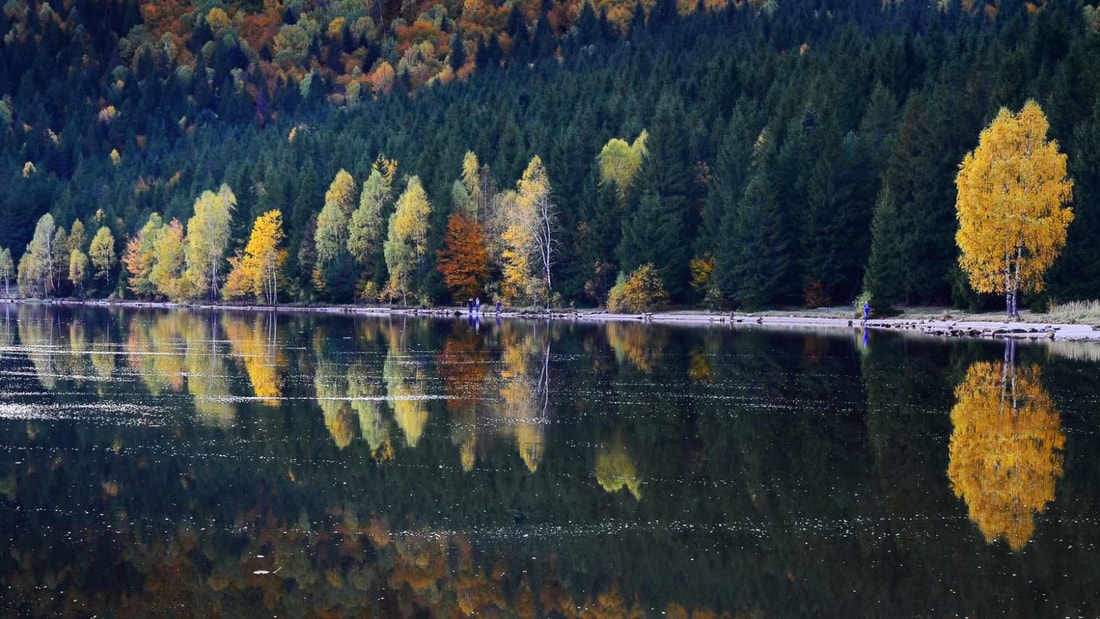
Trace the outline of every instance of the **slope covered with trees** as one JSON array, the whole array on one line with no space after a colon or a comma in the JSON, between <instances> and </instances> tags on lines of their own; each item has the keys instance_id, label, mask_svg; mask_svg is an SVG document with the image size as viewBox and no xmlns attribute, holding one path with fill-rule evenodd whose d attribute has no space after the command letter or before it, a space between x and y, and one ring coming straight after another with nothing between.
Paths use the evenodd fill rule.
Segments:
<instances>
[{"instance_id":1,"label":"slope covered with trees","mask_svg":"<svg viewBox=\"0 0 1100 619\"><path fill-rule=\"evenodd\" d=\"M241 265L257 218L278 210L283 239L266 264L280 272L260 276L283 301L405 300L436 303L465 298L472 288L517 303L604 304L616 281L649 264L672 302L744 308L849 303L866 287L877 306L905 303L996 303L972 293L958 264L955 179L960 162L1001 107L1017 110L1030 98L1041 104L1074 183L1074 218L1043 295L1059 300L1100 296L1100 166L1100 130L1095 103L1099 92L1097 10L1084 2L888 3L854 0L780 3L600 2L481 3L146 3L89 1L65 3L11 2L2 12L0 70L0 247L9 248L17 265L28 250L35 259L16 275L30 293L206 298L232 278L230 259ZM188 222L225 190L233 197L224 244L218 234L194 237ZM127 246L144 243L146 263L130 263ZM233 289L259 292L254 270ZM73 242L76 220L88 231Z\"/></svg>"}]
</instances>

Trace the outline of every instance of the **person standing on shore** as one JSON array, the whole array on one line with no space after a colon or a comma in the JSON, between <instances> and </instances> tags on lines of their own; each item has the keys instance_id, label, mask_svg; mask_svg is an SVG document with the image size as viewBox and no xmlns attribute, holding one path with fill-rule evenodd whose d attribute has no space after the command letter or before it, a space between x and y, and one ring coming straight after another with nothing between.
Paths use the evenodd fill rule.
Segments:
<instances>
[{"instance_id":1,"label":"person standing on shore","mask_svg":"<svg viewBox=\"0 0 1100 619\"><path fill-rule=\"evenodd\" d=\"M869 301L865 301L862 307L863 315L863 321L864 325L868 320L869 318L870 308Z\"/></svg>"}]
</instances>

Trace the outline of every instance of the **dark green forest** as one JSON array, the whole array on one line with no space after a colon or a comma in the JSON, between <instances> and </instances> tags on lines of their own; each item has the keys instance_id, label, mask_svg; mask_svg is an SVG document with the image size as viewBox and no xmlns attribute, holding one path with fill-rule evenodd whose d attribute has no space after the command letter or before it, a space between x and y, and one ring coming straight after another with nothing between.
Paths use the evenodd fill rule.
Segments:
<instances>
[{"instance_id":1,"label":"dark green forest","mask_svg":"<svg viewBox=\"0 0 1100 619\"><path fill-rule=\"evenodd\" d=\"M971 293L956 259L955 177L960 162L999 109L1037 100L1050 122L1050 136L1068 156L1075 214L1065 248L1048 276L1047 290L1024 304L1100 297L1100 107L1100 37L1093 7L1078 0L1034 4L1008 0L989 5L841 0L797 1L685 11L671 0L636 7L624 30L587 2L567 28L548 29L555 0L525 15L513 6L505 47L493 32L446 56L460 78L423 84L400 64L391 94L379 91L352 104L330 72L265 76L261 58L229 35L216 39L203 24L188 33L193 65L148 46L123 62L119 43L150 17L135 2L85 1L10 5L0 16L0 178L0 242L17 262L46 212L63 228L81 218L91 234L102 225L111 229L119 254L154 212L186 222L200 193L227 184L237 196L226 258L244 249L257 216L281 210L287 253L282 301L352 302L366 278L385 283L380 244L375 268L346 263L329 278L350 283L315 289L313 236L328 187L341 168L362 184L380 155L397 161L397 179L418 176L432 205L426 250L410 286L421 303L454 302L437 266L466 152L475 152L493 188L513 187L535 155L543 161L558 215L552 268L554 300L562 305L601 306L618 277L651 262L673 304L742 309L850 304L866 290L877 307L920 304L982 307L999 301ZM647 152L631 188L601 181L597 156L613 137L631 141L645 130ZM396 52L385 16L363 66L367 70ZM117 270L94 294L133 296ZM461 7L441 6L443 32L458 28ZM318 67L333 55L317 35L309 49Z\"/></svg>"}]
</instances>

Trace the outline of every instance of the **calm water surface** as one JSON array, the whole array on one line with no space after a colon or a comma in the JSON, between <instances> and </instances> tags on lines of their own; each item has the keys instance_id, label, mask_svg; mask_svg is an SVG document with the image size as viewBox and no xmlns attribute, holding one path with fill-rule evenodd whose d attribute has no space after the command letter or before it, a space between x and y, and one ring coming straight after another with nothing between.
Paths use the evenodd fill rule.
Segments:
<instances>
[{"instance_id":1,"label":"calm water surface","mask_svg":"<svg viewBox=\"0 0 1100 619\"><path fill-rule=\"evenodd\" d=\"M0 541L0 615L435 616L833 616L1095 616L1100 614L1100 436L1100 347L1020 344L1007 364L1004 343L921 339L886 333L815 333L664 326L359 318L325 316L88 310L0 307Z\"/></svg>"}]
</instances>

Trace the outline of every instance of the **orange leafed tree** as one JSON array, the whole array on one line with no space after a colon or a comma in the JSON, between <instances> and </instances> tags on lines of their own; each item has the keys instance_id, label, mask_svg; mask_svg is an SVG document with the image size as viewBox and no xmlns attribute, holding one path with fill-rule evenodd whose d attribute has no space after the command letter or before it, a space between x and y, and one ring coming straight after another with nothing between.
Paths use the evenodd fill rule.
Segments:
<instances>
[{"instance_id":1,"label":"orange leafed tree","mask_svg":"<svg viewBox=\"0 0 1100 619\"><path fill-rule=\"evenodd\" d=\"M461 212L456 212L449 217L443 249L437 252L438 262L437 269L443 276L444 282L455 299L460 300L481 295L488 278L488 254L485 246L483 230L480 225Z\"/></svg>"}]
</instances>

